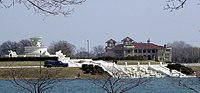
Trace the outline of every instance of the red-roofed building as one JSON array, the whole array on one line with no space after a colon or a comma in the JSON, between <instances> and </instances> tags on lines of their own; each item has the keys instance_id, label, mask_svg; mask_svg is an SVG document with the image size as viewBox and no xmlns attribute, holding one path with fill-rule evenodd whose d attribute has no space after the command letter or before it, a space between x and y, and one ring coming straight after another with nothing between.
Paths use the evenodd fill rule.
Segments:
<instances>
[{"instance_id":1,"label":"red-roofed building","mask_svg":"<svg viewBox=\"0 0 200 93\"><path fill-rule=\"evenodd\" d=\"M154 60L167 61L171 61L172 53L171 48L167 48L164 44L164 46L157 45L153 43L150 42L150 39L147 40L147 43L140 43L136 42L132 39L129 37L125 37L127 38L124 38L120 44L116 44L117 42L115 40L111 39L106 42L107 44L106 48L106 52L108 56L120 57L121 59L121 57L136 56L140 56L148 58L148 60Z\"/></svg>"}]
</instances>

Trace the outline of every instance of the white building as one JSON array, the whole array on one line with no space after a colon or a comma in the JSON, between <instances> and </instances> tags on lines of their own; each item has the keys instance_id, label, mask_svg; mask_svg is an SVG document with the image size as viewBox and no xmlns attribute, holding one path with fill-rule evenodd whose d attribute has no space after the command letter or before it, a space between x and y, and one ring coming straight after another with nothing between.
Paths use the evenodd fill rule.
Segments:
<instances>
[{"instance_id":1,"label":"white building","mask_svg":"<svg viewBox=\"0 0 200 93\"><path fill-rule=\"evenodd\" d=\"M39 55L46 56L50 56L50 55L47 50L47 47L43 45L42 44L40 40L43 38L41 37L32 37L34 38L30 38L31 42L31 46L27 46L23 48L25 48L25 53L24 51L25 55L30 56L41 56Z\"/></svg>"}]
</instances>

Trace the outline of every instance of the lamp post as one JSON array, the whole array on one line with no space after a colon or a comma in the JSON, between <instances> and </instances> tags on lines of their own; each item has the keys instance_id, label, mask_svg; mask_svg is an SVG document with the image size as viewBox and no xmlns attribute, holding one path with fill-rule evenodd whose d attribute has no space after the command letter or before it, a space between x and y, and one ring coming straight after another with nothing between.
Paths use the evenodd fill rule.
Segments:
<instances>
[{"instance_id":1,"label":"lamp post","mask_svg":"<svg viewBox=\"0 0 200 93\"><path fill-rule=\"evenodd\" d=\"M200 56L200 52L199 54L200 50L198 46L198 56L197 60L199 64ZM200 33L200 30L199 31Z\"/></svg>"},{"instance_id":2,"label":"lamp post","mask_svg":"<svg viewBox=\"0 0 200 93\"><path fill-rule=\"evenodd\" d=\"M199 64L200 56L200 48L198 46L198 62Z\"/></svg>"},{"instance_id":3,"label":"lamp post","mask_svg":"<svg viewBox=\"0 0 200 93\"><path fill-rule=\"evenodd\" d=\"M87 44L88 52L88 59L89 57L89 40L87 40Z\"/></svg>"},{"instance_id":4,"label":"lamp post","mask_svg":"<svg viewBox=\"0 0 200 93\"><path fill-rule=\"evenodd\" d=\"M40 51L40 76L41 74L41 49Z\"/></svg>"},{"instance_id":5,"label":"lamp post","mask_svg":"<svg viewBox=\"0 0 200 93\"><path fill-rule=\"evenodd\" d=\"M77 54L76 55L78 60L79 56L79 51L77 49Z\"/></svg>"}]
</instances>

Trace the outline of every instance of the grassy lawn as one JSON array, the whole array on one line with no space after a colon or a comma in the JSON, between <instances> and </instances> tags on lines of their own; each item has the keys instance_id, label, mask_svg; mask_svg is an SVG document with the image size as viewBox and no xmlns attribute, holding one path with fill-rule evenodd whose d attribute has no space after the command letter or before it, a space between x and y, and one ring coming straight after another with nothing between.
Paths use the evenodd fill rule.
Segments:
<instances>
[{"instance_id":1,"label":"grassy lawn","mask_svg":"<svg viewBox=\"0 0 200 93\"><path fill-rule=\"evenodd\" d=\"M46 74L43 72L48 71L52 71L56 76L56 78L72 78L72 79L80 73L80 77L83 78L90 78L103 77L101 76L105 77L107 75L96 75L86 74L79 68L71 68L73 67L67 68L58 67L55 67L51 68L42 68L42 74ZM8 78L12 79L11 75L9 75L9 72L13 72L22 74L24 76L22 77L31 78L37 78L40 73L39 68L1 68L0 71L0 79L10 79ZM0 66L38 66L40 65L40 61L19 61L21 62L17 61L6 61L4 62L0 62ZM119 65L124 65L126 61L128 64L129 65L137 65L139 61L141 65L147 64L145 65L147 65L149 61L142 61L126 60L120 60L116 63ZM159 64L159 62L151 61L150 60L151 64ZM45 62L41 61L42 64L41 65L45 64L43 63ZM110 62L112 62L111 60Z\"/></svg>"},{"instance_id":2,"label":"grassy lawn","mask_svg":"<svg viewBox=\"0 0 200 93\"><path fill-rule=\"evenodd\" d=\"M0 62L0 66L39 66L40 65L40 61L2 61L4 62ZM44 61L41 61L41 65L45 64L44 63Z\"/></svg>"},{"instance_id":3,"label":"grassy lawn","mask_svg":"<svg viewBox=\"0 0 200 93\"><path fill-rule=\"evenodd\" d=\"M98 75L84 74L84 72L79 68L71 68L73 67L67 68L58 67L54 67L52 68L42 68L42 74L46 74L45 73L47 70L52 72L51 73L51 74L55 74L56 79L57 78L66 79L66 78L70 79L74 79L77 74L80 73L80 77L83 78L93 78L100 77L103 75ZM12 79L11 74L12 73L14 72L16 74L20 74L23 76L21 77L28 78L37 78L40 74L39 69L37 68L9 68L11 69L7 68L4 68L0 69L0 78L3 79Z\"/></svg>"},{"instance_id":4,"label":"grassy lawn","mask_svg":"<svg viewBox=\"0 0 200 93\"><path fill-rule=\"evenodd\" d=\"M200 66L186 66L193 69L196 73L199 78L200 76Z\"/></svg>"},{"instance_id":5,"label":"grassy lawn","mask_svg":"<svg viewBox=\"0 0 200 93\"><path fill-rule=\"evenodd\" d=\"M78 68L72 67L68 68L58 67L55 67L51 68L42 68L42 73L45 74L44 72L47 71L52 71L54 73L55 71L56 78L72 78L72 79L80 73L80 77L83 78L90 78L103 77L101 76L105 77L105 75L97 75L85 74L81 69L77 67ZM39 68L1 68L0 71L0 79L12 79L11 75L9 75L9 72L14 72L23 74L24 77L29 78L37 78L39 74L40 76ZM15 61L9 62L11 61L7 62L0 62L0 66L38 66L40 65L40 61L21 61L23 62ZM137 65L139 61L141 65L147 65L149 61L143 61L127 60L120 60L116 63L119 65L124 65L126 61L128 64L129 65ZM200 76L200 67L198 66L189 66L189 68L192 68L196 73L199 78ZM155 61L151 61L150 60L151 64L158 64L160 63ZM44 64L43 60L42 62L41 60L42 65ZM109 61L107 62L111 62L113 61Z\"/></svg>"}]
</instances>

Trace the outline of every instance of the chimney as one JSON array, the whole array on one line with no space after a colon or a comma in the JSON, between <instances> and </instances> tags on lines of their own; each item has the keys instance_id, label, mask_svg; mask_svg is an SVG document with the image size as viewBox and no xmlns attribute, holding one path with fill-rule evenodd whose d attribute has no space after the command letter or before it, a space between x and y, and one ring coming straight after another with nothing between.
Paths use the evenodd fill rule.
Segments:
<instances>
[{"instance_id":1,"label":"chimney","mask_svg":"<svg viewBox=\"0 0 200 93\"><path fill-rule=\"evenodd\" d=\"M147 41L147 43L150 43L150 37Z\"/></svg>"},{"instance_id":2,"label":"chimney","mask_svg":"<svg viewBox=\"0 0 200 93\"><path fill-rule=\"evenodd\" d=\"M164 46L165 49L167 47L165 43Z\"/></svg>"}]
</instances>

